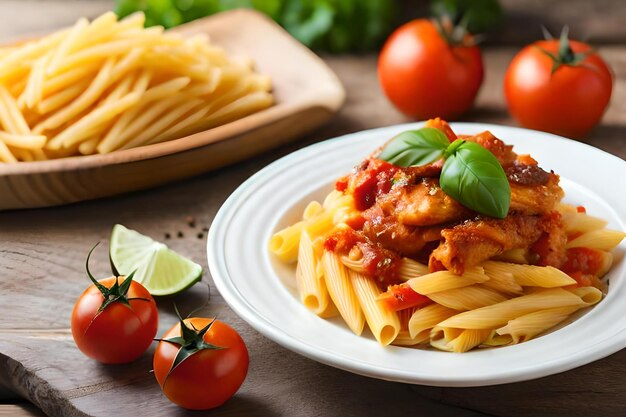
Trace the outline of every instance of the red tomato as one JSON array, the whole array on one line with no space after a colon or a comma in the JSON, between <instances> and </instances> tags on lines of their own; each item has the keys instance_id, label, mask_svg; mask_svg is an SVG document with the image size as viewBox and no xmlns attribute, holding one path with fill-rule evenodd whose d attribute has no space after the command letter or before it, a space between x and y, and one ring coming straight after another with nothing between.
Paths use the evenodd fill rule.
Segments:
<instances>
[{"instance_id":1,"label":"red tomato","mask_svg":"<svg viewBox=\"0 0 626 417\"><path fill-rule=\"evenodd\" d=\"M560 40L547 40L536 42L524 48L514 57L507 70L504 83L504 89L510 114L523 126L569 137L581 137L599 122L610 100L612 89L612 78L611 71L599 55L592 53L588 44L570 40L571 54L586 54L580 63L562 64L552 73L554 61L546 52L558 57ZM571 55L564 60L572 59Z\"/></svg>"},{"instance_id":2,"label":"red tomato","mask_svg":"<svg viewBox=\"0 0 626 417\"><path fill-rule=\"evenodd\" d=\"M379 298L378 300L386 305L391 310L396 311L428 304L432 302L429 298L415 291L406 283L402 283L402 284L390 286Z\"/></svg>"},{"instance_id":3,"label":"red tomato","mask_svg":"<svg viewBox=\"0 0 626 417\"><path fill-rule=\"evenodd\" d=\"M430 20L418 19L405 24L397 29L387 40L380 54L378 64L378 76L382 87L389 100L401 111L407 115L419 119L430 119L438 116L447 119L454 119L469 109L472 105L483 79L483 68L480 50L477 46L458 46L449 44L442 36Z\"/></svg>"},{"instance_id":4,"label":"red tomato","mask_svg":"<svg viewBox=\"0 0 626 417\"><path fill-rule=\"evenodd\" d=\"M146 351L156 334L158 323L158 313L155 301L147 290L139 283L132 281L126 295L130 306L126 305L120 301L113 302L99 313L99 308L103 305L104 298L99 289L94 285L87 288L77 301L72 313L71 324L72 334L78 348L86 355L103 363L112 364L128 363L136 359ZM120 285L125 277L113 277L97 281L107 288L111 288L117 280Z\"/></svg>"},{"instance_id":5,"label":"red tomato","mask_svg":"<svg viewBox=\"0 0 626 417\"><path fill-rule=\"evenodd\" d=\"M247 374L249 359L248 352L243 340L235 330L219 320L215 320L201 340L209 344L220 347L222 349L202 349L188 357L172 370L172 366L182 345L162 340L181 336L181 325L177 324L167 331L155 351L153 365L155 376L164 393L169 400L187 409L201 410L214 408L219 406L232 397L242 384ZM204 318L192 318L184 320L186 324L198 330L205 328L214 319Z\"/></svg>"}]
</instances>

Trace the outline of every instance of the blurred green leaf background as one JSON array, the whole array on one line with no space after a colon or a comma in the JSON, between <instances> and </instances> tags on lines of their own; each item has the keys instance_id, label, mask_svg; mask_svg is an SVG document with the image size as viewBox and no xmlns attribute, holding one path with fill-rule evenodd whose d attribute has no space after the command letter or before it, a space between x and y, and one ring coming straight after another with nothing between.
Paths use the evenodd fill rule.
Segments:
<instances>
[{"instance_id":1,"label":"blurred green leaf background","mask_svg":"<svg viewBox=\"0 0 626 417\"><path fill-rule=\"evenodd\" d=\"M258 10L266 14L282 26L297 39L313 49L334 52L362 52L374 49L380 46L393 27L396 13L396 2L392 0L116 0L116 12L121 18L137 11L143 11L146 16L146 26L161 25L168 28L202 17L237 8L250 8Z\"/></svg>"}]
</instances>

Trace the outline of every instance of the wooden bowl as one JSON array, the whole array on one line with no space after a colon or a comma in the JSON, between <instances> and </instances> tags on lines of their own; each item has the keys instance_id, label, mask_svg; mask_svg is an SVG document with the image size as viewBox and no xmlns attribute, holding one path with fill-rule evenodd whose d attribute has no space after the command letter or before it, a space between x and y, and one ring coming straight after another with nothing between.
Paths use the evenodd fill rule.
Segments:
<instances>
[{"instance_id":1,"label":"wooden bowl","mask_svg":"<svg viewBox=\"0 0 626 417\"><path fill-rule=\"evenodd\" d=\"M187 35L207 33L215 44L224 47L229 55L245 55L253 59L259 72L267 74L272 78L275 103L272 107L233 122L175 140L101 155L79 156L46 161L22 162L15 164L0 164L0 210L51 206L104 197L147 188L188 177L231 164L290 141L324 123L341 107L345 97L344 89L335 75L323 61L263 14L251 10L241 9L215 15L177 27L175 31Z\"/></svg>"}]
</instances>

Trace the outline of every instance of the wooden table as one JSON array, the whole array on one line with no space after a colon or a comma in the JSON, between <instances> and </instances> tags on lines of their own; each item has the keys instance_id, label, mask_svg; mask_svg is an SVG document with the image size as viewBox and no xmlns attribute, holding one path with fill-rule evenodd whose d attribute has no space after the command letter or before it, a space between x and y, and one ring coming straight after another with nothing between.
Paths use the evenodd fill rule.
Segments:
<instances>
[{"instance_id":1,"label":"wooden table","mask_svg":"<svg viewBox=\"0 0 626 417\"><path fill-rule=\"evenodd\" d=\"M168 232L174 237L167 242L172 248L206 266L204 226L208 226L222 203L234 189L252 174L279 157L309 144L341 134L408 121L390 106L381 93L376 79L375 56L357 56L324 57L344 83L348 94L346 105L331 123L297 142L235 166L182 182L130 195L56 208L0 213L0 361L7 361L1 353L17 347L27 369L30 346L50 346L43 353L50 369L35 369L69 390L65 394L93 414L106 416L108 401L115 402L118 390L137 392L137 403L129 404L128 415L140 412L150 415L150 397L160 393L152 376L145 374L150 367L148 356L132 365L132 376L112 384L111 378L95 378L91 386L73 387L71 381L57 381L63 374L55 355L55 344L72 344L68 328L71 306L79 292L58 294L52 290L54 282L66 276L83 276L85 252L98 240L106 241L113 225L119 222L160 240ZM433 388L392 383L359 376L323 365L297 355L275 344L254 331L227 307L215 289L207 272L201 284L175 300L187 309L202 303L207 293L206 284L211 285L211 301L206 313L217 314L241 333L250 350L251 362L248 378L234 399L209 415L298 416L383 416L431 415L465 417L484 415L513 416L553 415L562 416L626 416L626 350L581 368L538 380L500 386L476 388ZM583 141L626 159L626 45L598 48L615 71L616 81L612 103L602 123ZM489 49L485 54L487 75L475 108L462 120L512 124L504 106L501 87L504 69L517 48ZM14 385L18 379L28 377L19 367L9 363L12 372L0 373L0 416L38 416L42 413L18 397L30 397L44 403L48 388L42 381L29 380L28 391L13 393L1 384ZM108 1L79 2L76 8L53 8L67 2L53 0L48 7L50 11L32 9L41 30L66 24L79 15L94 16L109 6ZM51 311L44 317L16 317L11 314L14 306L48 302L50 293L62 298L68 309ZM0 32L14 34L27 29L9 18L18 14L13 8L12 13L0 18ZM93 259L93 270L99 277L108 274L105 252L101 250ZM170 309L162 302L160 334L174 322ZM19 300L3 297L4 289L26 288ZM0 17L6 4L17 8L41 2L2 1ZM93 401L92 392L103 391L111 393L105 403ZM25 320L31 329L30 336L10 330L24 327ZM46 411L67 414L67 404ZM186 222L187 215L195 217L197 226L191 229ZM94 364L86 364L84 372L103 371ZM172 406L171 415L192 415ZM111 377L120 372L113 368L106 373ZM175 237L180 230L185 237Z\"/></svg>"}]
</instances>

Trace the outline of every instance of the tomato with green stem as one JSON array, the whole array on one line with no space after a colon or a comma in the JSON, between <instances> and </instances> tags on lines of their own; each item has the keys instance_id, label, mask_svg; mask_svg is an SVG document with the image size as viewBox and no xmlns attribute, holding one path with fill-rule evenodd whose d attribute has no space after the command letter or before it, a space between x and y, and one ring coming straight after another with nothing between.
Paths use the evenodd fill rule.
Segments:
<instances>
[{"instance_id":1,"label":"tomato with green stem","mask_svg":"<svg viewBox=\"0 0 626 417\"><path fill-rule=\"evenodd\" d=\"M378 75L381 86L389 100L402 112L411 117L418 119L427 119L438 117L449 119L457 118L471 107L482 83L484 73L480 49L473 42L473 37L466 33L459 39L449 34L454 29L443 29L444 26L428 19L418 19L405 24L396 30L386 42L381 51L378 62Z\"/></svg>"},{"instance_id":2,"label":"tomato with green stem","mask_svg":"<svg viewBox=\"0 0 626 417\"><path fill-rule=\"evenodd\" d=\"M243 382L247 374L249 361L248 351L243 340L235 330L223 322L216 319L195 317L182 320L179 315L179 323L175 325L164 334L155 352L153 362L154 374L165 396L174 403L187 409L204 410L220 406L235 394Z\"/></svg>"},{"instance_id":3,"label":"tomato with green stem","mask_svg":"<svg viewBox=\"0 0 626 417\"><path fill-rule=\"evenodd\" d=\"M114 277L99 280L95 279L88 268L89 258L97 245L92 248L87 257L86 268L87 274L93 284L84 291L77 301L72 312L71 323L72 334L77 347L86 355L103 363L110 364L118 364L131 362L139 357L147 350L156 334L158 325L158 312L155 301L147 290L140 284L134 281L132 272L128 277L120 276L112 262L111 266Z\"/></svg>"},{"instance_id":4,"label":"tomato with green stem","mask_svg":"<svg viewBox=\"0 0 626 417\"><path fill-rule=\"evenodd\" d=\"M509 112L522 126L575 138L583 136L591 130L601 119L610 101L613 81L611 71L602 58L587 44L568 39L568 31L564 29L559 39L550 39L536 42L524 48L513 58L505 74L504 89Z\"/></svg>"}]
</instances>

